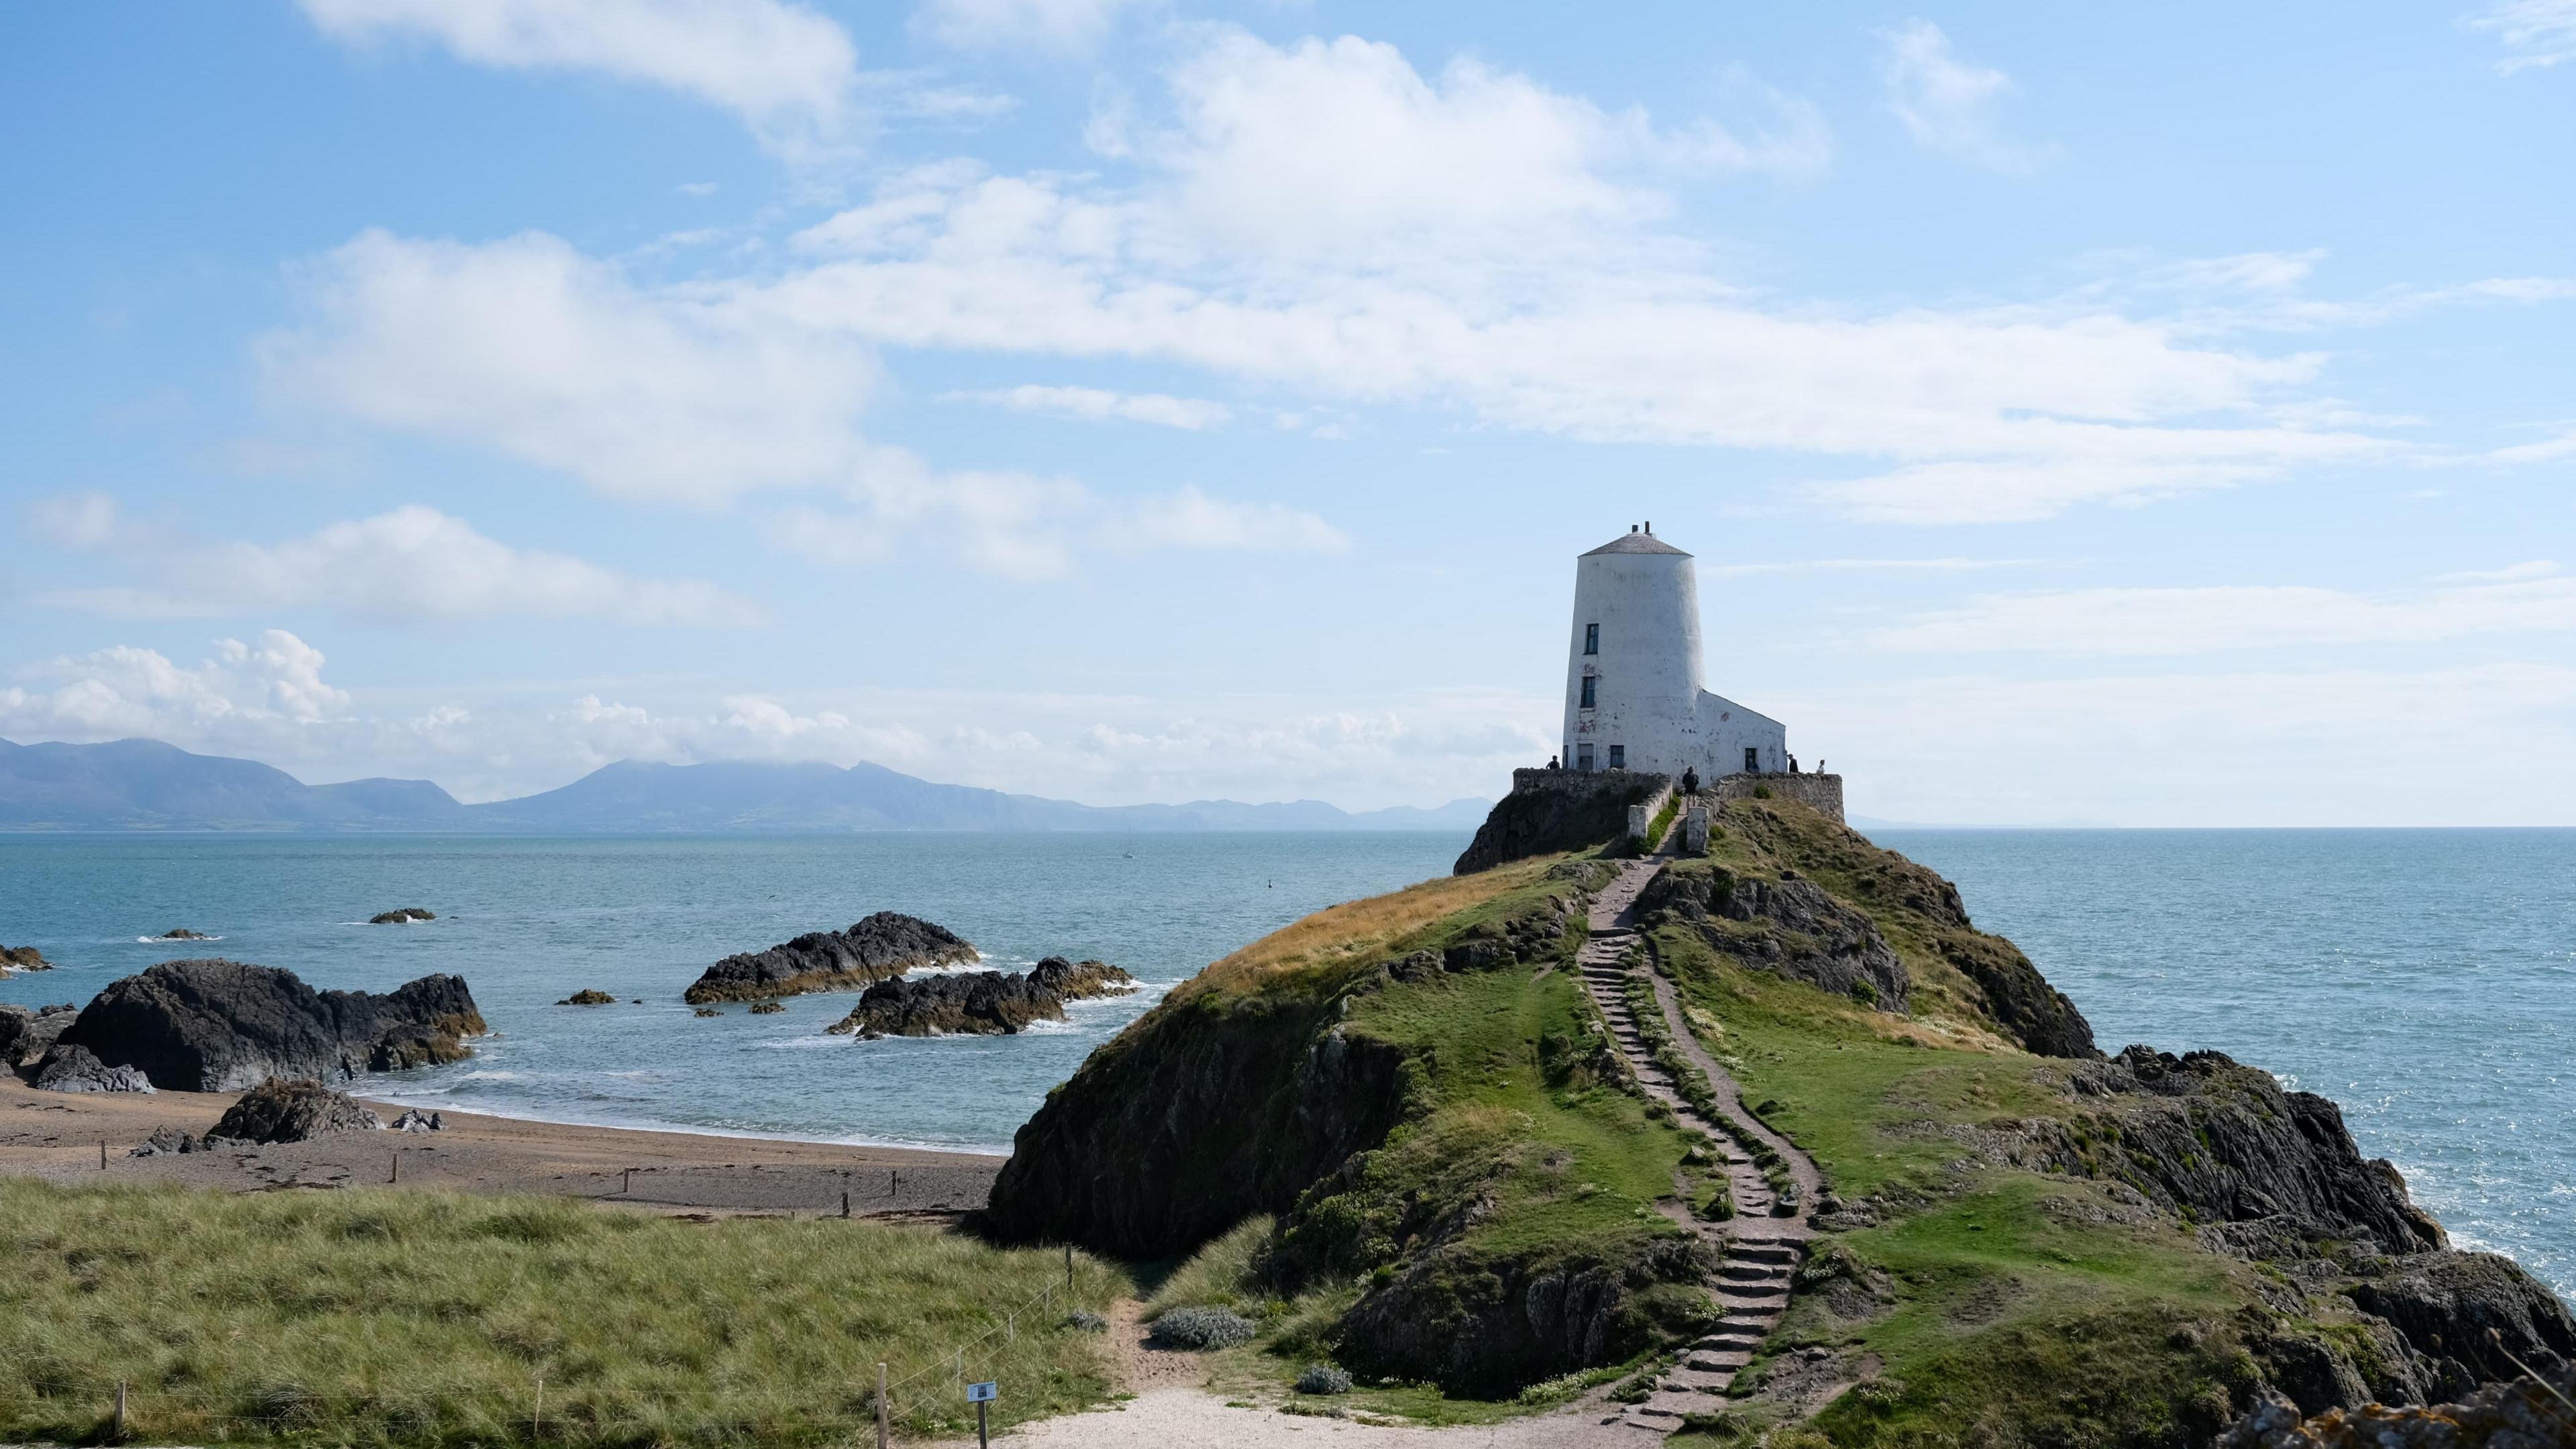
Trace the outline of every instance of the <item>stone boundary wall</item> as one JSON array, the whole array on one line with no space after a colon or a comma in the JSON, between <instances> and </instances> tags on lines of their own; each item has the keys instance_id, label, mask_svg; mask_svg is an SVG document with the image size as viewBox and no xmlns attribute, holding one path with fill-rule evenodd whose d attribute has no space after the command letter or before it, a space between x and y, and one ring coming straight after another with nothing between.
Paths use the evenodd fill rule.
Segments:
<instances>
[{"instance_id":1,"label":"stone boundary wall","mask_svg":"<svg viewBox=\"0 0 2576 1449\"><path fill-rule=\"evenodd\" d=\"M1838 822L1845 822L1843 779L1839 774L1791 773L1736 773L1704 782L1701 797L1719 801L1753 799L1756 786L1767 786L1774 798L1796 799Z\"/></svg>"},{"instance_id":2,"label":"stone boundary wall","mask_svg":"<svg viewBox=\"0 0 2576 1449\"><path fill-rule=\"evenodd\" d=\"M1648 798L1674 788L1675 777L1655 772L1622 770L1579 771L1571 769L1517 768L1513 772L1513 794L1553 792L1568 794L1615 790L1623 795L1627 786L1642 786Z\"/></svg>"}]
</instances>

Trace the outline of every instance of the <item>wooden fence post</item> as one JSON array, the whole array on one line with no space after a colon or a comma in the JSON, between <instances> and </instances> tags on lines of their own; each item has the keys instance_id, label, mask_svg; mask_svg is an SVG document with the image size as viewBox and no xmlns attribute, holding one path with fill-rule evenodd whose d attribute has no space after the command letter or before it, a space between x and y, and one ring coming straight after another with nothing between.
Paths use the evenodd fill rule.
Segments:
<instances>
[{"instance_id":1,"label":"wooden fence post","mask_svg":"<svg viewBox=\"0 0 2576 1449\"><path fill-rule=\"evenodd\" d=\"M535 1377L534 1407L532 1414L532 1438L542 1437L543 1378L541 1374Z\"/></svg>"},{"instance_id":2,"label":"wooden fence post","mask_svg":"<svg viewBox=\"0 0 2576 1449\"><path fill-rule=\"evenodd\" d=\"M890 1422L886 1383L887 1377L887 1365L881 1361L877 1367L876 1409L877 1449L890 1449Z\"/></svg>"},{"instance_id":3,"label":"wooden fence post","mask_svg":"<svg viewBox=\"0 0 2576 1449\"><path fill-rule=\"evenodd\" d=\"M128 1382L120 1378L116 1386L112 1425L114 1437L121 1442L126 1436L128 1425Z\"/></svg>"}]
</instances>

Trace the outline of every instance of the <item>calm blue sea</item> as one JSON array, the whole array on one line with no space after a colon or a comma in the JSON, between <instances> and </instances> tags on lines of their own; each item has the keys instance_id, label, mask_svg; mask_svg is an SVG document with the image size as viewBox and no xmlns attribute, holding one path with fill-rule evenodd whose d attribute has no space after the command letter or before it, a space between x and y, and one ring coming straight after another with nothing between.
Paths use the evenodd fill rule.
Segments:
<instances>
[{"instance_id":1,"label":"calm blue sea","mask_svg":"<svg viewBox=\"0 0 2576 1449\"><path fill-rule=\"evenodd\" d=\"M64 969L0 981L0 1001L83 1001L109 980L179 954L216 954L292 968L316 985L384 989L432 970L465 975L497 1033L469 1064L381 1080L372 1090L400 1100L565 1121L1001 1150L1053 1083L1170 986L1230 949L1318 907L1445 873L1464 837L1443 834L913 835L739 839L0 837L0 943L37 945ZM2014 938L2092 1020L2101 1044L2220 1049L2339 1101L2366 1153L2389 1156L2462 1242L2508 1251L2567 1293L2576 1283L2576 831L1885 831L1877 838L1956 879L1978 924ZM694 1019L677 995L714 958L880 910L905 910L949 925L1009 969L1054 952L1116 961L1149 984L1138 996L1074 1005L1071 1022L1017 1037L856 1042L822 1034L851 1004L845 994L790 999L782 1015ZM186 951L138 939L183 924L224 938ZM584 986L645 1003L584 1010L550 1004ZM368 927L367 915L409 904L440 913L427 925Z\"/></svg>"}]
</instances>

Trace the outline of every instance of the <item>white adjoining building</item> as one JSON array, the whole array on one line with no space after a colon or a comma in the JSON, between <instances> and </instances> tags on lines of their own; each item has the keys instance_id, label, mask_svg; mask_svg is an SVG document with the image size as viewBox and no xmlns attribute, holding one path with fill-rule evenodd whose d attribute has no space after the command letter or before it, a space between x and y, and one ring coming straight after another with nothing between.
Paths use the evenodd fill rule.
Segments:
<instances>
[{"instance_id":1,"label":"white adjoining building","mask_svg":"<svg viewBox=\"0 0 2576 1449\"><path fill-rule=\"evenodd\" d=\"M1790 769L1783 724L1703 688L1702 635L1693 557L1651 535L1651 523L1579 556L1564 710L1564 767L1576 771L1624 769L1680 776L1688 768L1711 780L1740 772L1772 773Z\"/></svg>"}]
</instances>

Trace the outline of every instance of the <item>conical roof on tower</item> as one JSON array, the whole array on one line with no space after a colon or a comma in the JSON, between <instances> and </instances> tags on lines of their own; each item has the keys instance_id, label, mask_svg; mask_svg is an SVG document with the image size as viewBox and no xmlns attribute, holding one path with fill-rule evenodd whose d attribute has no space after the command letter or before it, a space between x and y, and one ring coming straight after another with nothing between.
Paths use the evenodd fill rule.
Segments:
<instances>
[{"instance_id":1,"label":"conical roof on tower","mask_svg":"<svg viewBox=\"0 0 2576 1449\"><path fill-rule=\"evenodd\" d=\"M1649 532L1633 531L1585 553L1583 557L1617 554L1652 554L1691 557L1688 553L1664 542Z\"/></svg>"}]
</instances>

